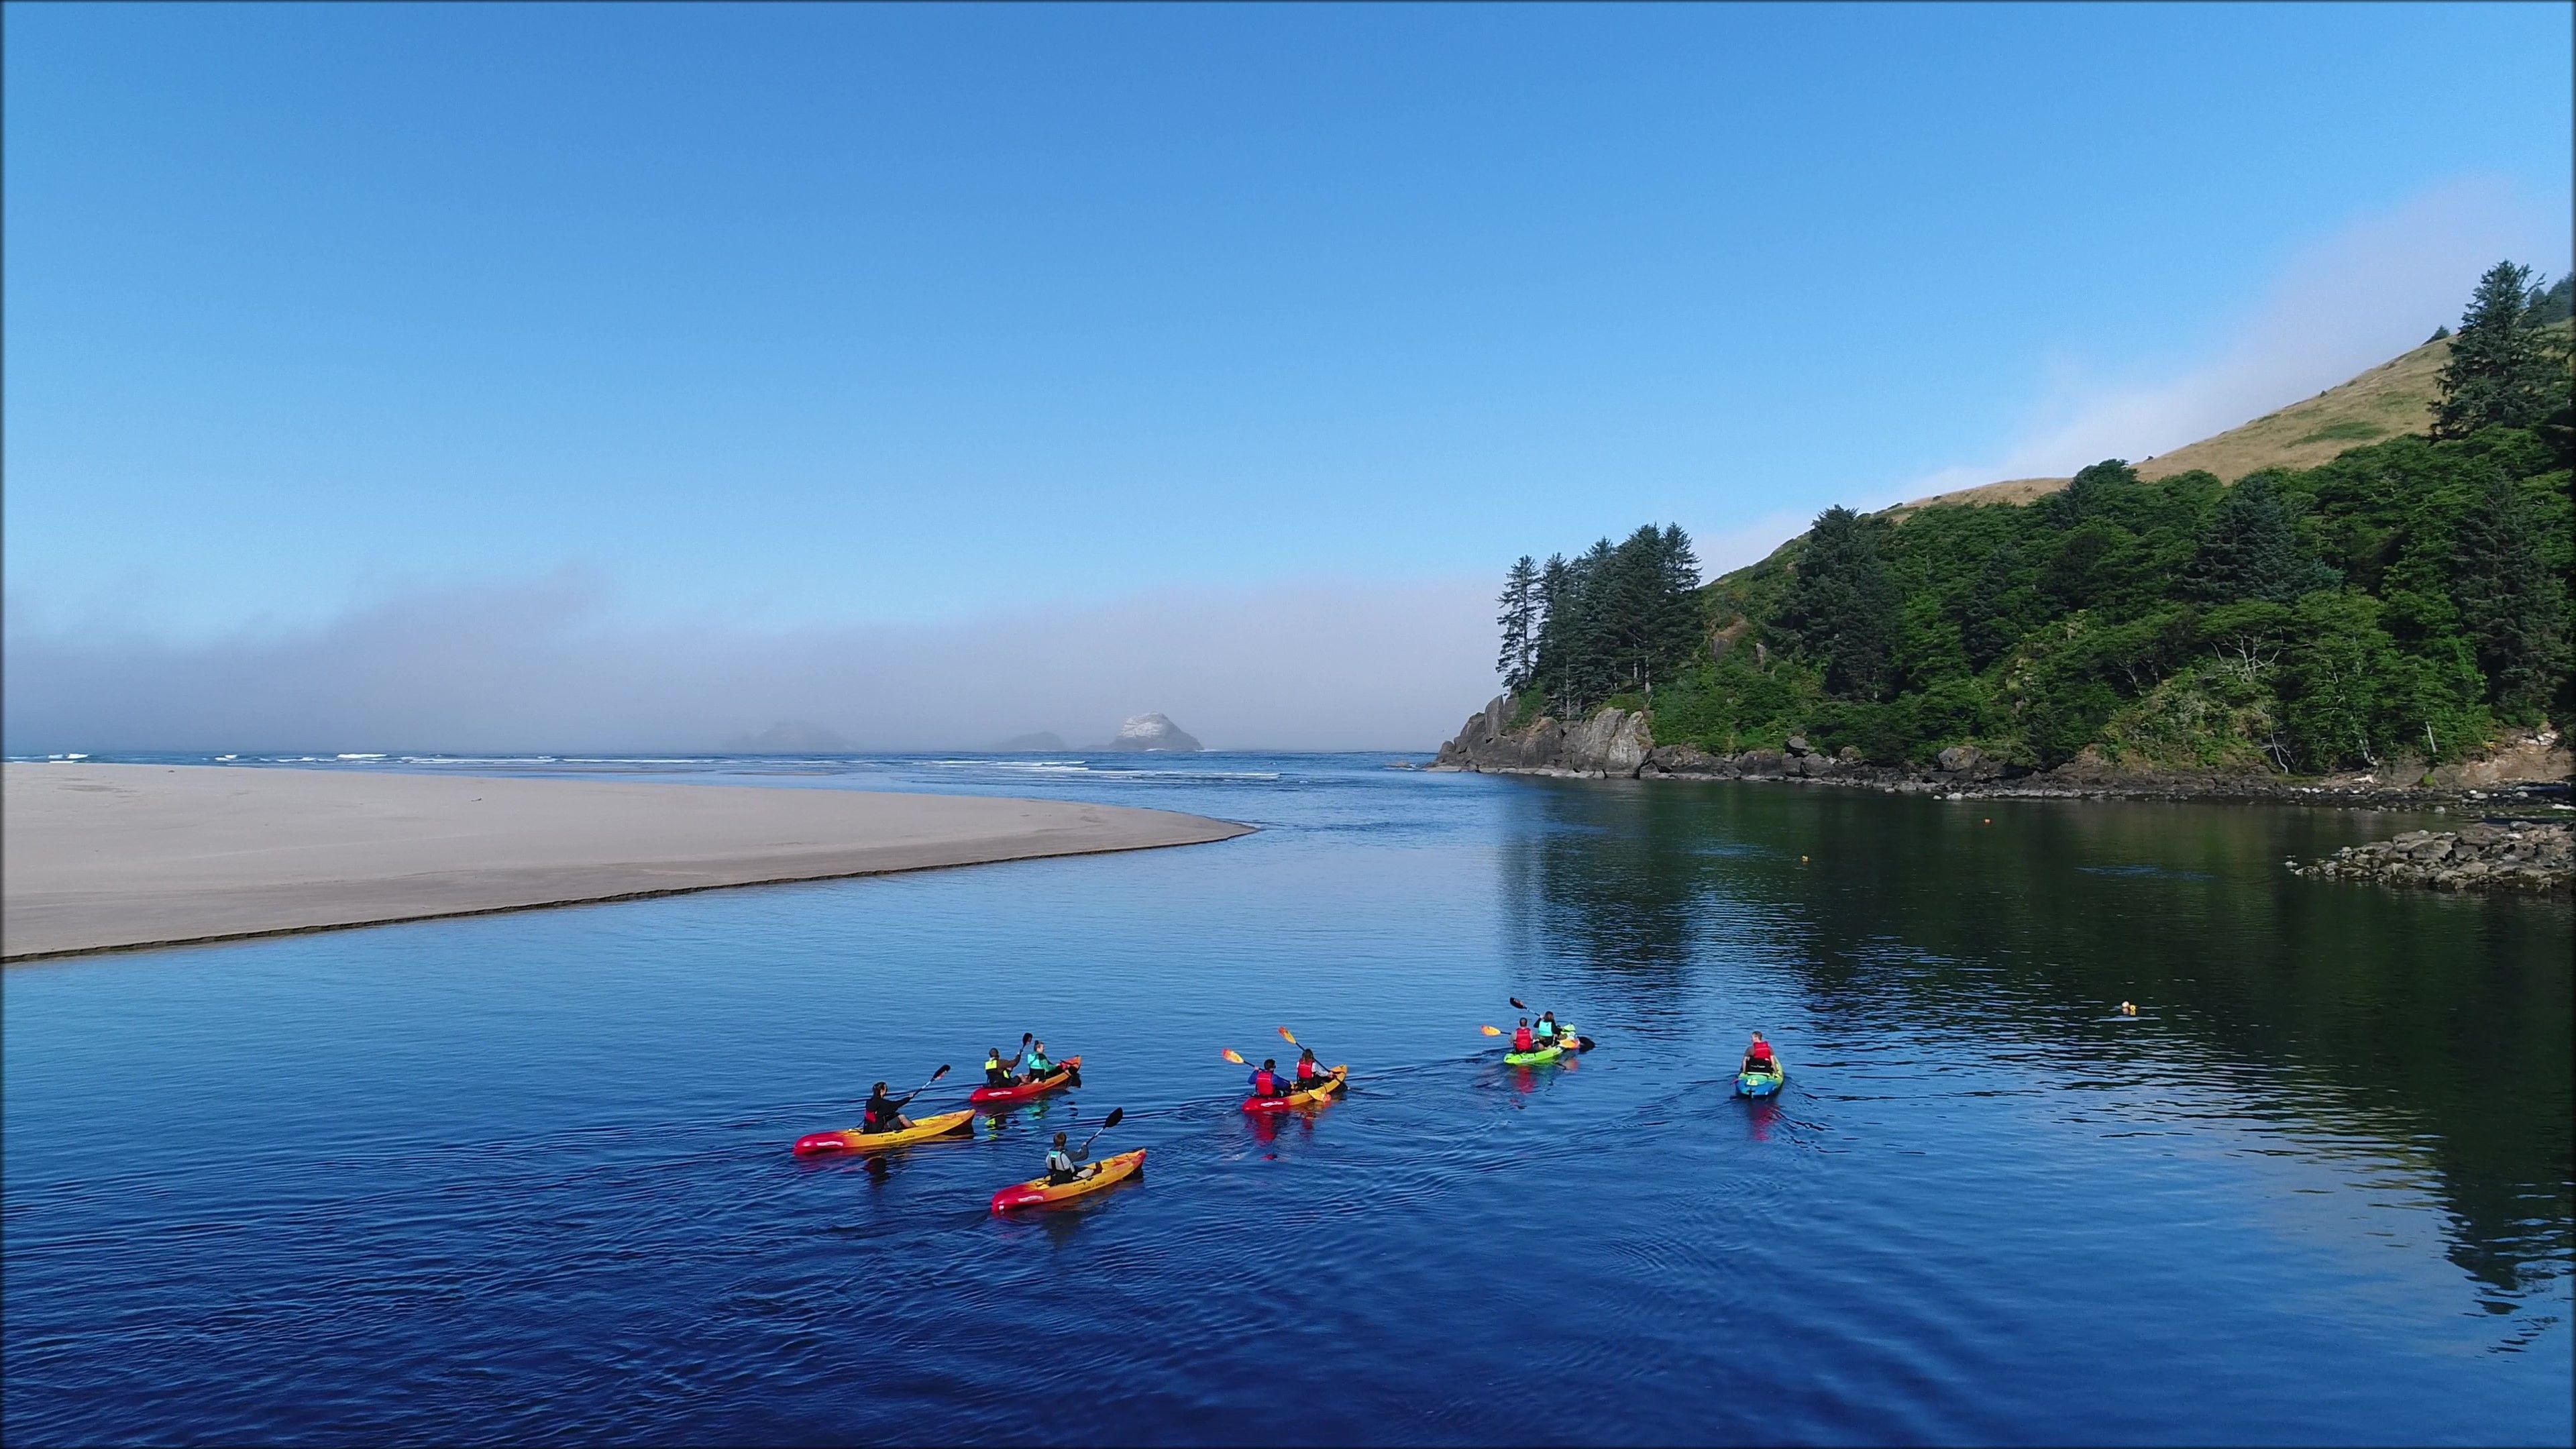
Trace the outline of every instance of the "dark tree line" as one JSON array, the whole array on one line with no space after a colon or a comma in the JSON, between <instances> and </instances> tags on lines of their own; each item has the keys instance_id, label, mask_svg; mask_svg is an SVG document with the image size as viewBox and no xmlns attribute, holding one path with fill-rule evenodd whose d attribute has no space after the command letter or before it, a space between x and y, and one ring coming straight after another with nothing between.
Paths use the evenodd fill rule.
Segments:
<instances>
[{"instance_id":1,"label":"dark tree line","mask_svg":"<svg viewBox=\"0 0 2576 1449\"><path fill-rule=\"evenodd\" d=\"M1526 555L1511 568L1500 602L1503 646L1498 668L1514 694L1562 716L1578 713L1624 692L1651 698L1652 689L1687 667L1699 649L1704 632L1697 561L1687 534L1677 525L1646 525L1615 546L1606 537L1574 560L1556 554L1542 566Z\"/></svg>"}]
</instances>

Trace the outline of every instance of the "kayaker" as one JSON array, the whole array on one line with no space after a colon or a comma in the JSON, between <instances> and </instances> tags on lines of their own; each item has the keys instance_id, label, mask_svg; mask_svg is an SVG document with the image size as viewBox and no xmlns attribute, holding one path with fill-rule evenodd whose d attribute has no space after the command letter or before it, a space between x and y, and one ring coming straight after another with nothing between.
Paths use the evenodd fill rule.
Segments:
<instances>
[{"instance_id":1,"label":"kayaker","mask_svg":"<svg viewBox=\"0 0 2576 1449\"><path fill-rule=\"evenodd\" d=\"M870 1134L907 1129L915 1126L901 1111L917 1093L898 1099L888 1096L887 1083L880 1081L875 1084L867 1101L861 1131Z\"/></svg>"},{"instance_id":2,"label":"kayaker","mask_svg":"<svg viewBox=\"0 0 2576 1449\"><path fill-rule=\"evenodd\" d=\"M1255 1095L1259 1097L1281 1097L1289 1094L1289 1088L1279 1073L1274 1059L1265 1059L1261 1067L1252 1072L1248 1080Z\"/></svg>"},{"instance_id":3,"label":"kayaker","mask_svg":"<svg viewBox=\"0 0 2576 1449\"><path fill-rule=\"evenodd\" d=\"M1017 1054L1006 1061L1001 1055L998 1046L988 1050L988 1058L984 1066L986 1086L996 1088L1008 1087L1014 1083L1014 1070L1019 1060Z\"/></svg>"},{"instance_id":4,"label":"kayaker","mask_svg":"<svg viewBox=\"0 0 2576 1449\"><path fill-rule=\"evenodd\" d=\"M1049 1185L1063 1185L1087 1177L1097 1170L1096 1166L1077 1168L1076 1164L1087 1155L1087 1148L1069 1150L1067 1132L1059 1131L1054 1136L1053 1145L1046 1158L1047 1181Z\"/></svg>"},{"instance_id":5,"label":"kayaker","mask_svg":"<svg viewBox=\"0 0 2576 1449\"><path fill-rule=\"evenodd\" d=\"M1778 1065L1773 1049L1759 1031L1753 1032L1740 1069L1741 1073L1778 1074Z\"/></svg>"},{"instance_id":6,"label":"kayaker","mask_svg":"<svg viewBox=\"0 0 2576 1449\"><path fill-rule=\"evenodd\" d=\"M1023 1057L1025 1068L1019 1079L1022 1084L1033 1083L1053 1073L1056 1069L1054 1063L1047 1057L1043 1041L1032 1040L1032 1044L1024 1048Z\"/></svg>"},{"instance_id":7,"label":"kayaker","mask_svg":"<svg viewBox=\"0 0 2576 1449\"><path fill-rule=\"evenodd\" d=\"M1295 1079L1300 1090L1323 1084L1329 1075L1321 1066L1311 1047L1301 1049L1301 1054L1295 1066Z\"/></svg>"},{"instance_id":8,"label":"kayaker","mask_svg":"<svg viewBox=\"0 0 2576 1449\"><path fill-rule=\"evenodd\" d=\"M1537 1044L1529 1019L1520 1018L1512 1040L1511 1051L1516 1054L1527 1054L1537 1050Z\"/></svg>"},{"instance_id":9,"label":"kayaker","mask_svg":"<svg viewBox=\"0 0 2576 1449\"><path fill-rule=\"evenodd\" d=\"M1533 1029L1540 1046L1558 1045L1572 1049L1579 1039L1571 1028L1558 1022L1553 1011L1543 1013Z\"/></svg>"}]
</instances>

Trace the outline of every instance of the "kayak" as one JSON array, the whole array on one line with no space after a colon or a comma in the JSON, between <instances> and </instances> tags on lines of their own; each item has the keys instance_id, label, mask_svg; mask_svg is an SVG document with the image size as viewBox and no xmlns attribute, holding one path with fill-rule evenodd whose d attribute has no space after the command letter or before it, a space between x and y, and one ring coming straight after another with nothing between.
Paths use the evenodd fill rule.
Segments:
<instances>
[{"instance_id":1,"label":"kayak","mask_svg":"<svg viewBox=\"0 0 2576 1449\"><path fill-rule=\"evenodd\" d=\"M974 1103L1007 1102L1033 1098L1064 1087L1076 1076L1082 1058L1074 1055L1057 1063L1058 1071L1051 1075L1026 1084L1003 1087L981 1086L970 1093L968 1100Z\"/></svg>"},{"instance_id":2,"label":"kayak","mask_svg":"<svg viewBox=\"0 0 2576 1449\"><path fill-rule=\"evenodd\" d=\"M990 1211L997 1214L1017 1208L1047 1205L1093 1192L1140 1173L1146 1151L1140 1150L1101 1159L1094 1174L1069 1183L1051 1186L1044 1177L1002 1188L991 1198Z\"/></svg>"},{"instance_id":3,"label":"kayak","mask_svg":"<svg viewBox=\"0 0 2576 1449\"><path fill-rule=\"evenodd\" d=\"M1785 1064L1775 1060L1775 1070L1771 1072L1742 1072L1737 1075L1735 1089L1738 1095L1754 1098L1770 1097L1777 1094L1785 1080Z\"/></svg>"},{"instance_id":4,"label":"kayak","mask_svg":"<svg viewBox=\"0 0 2576 1449\"><path fill-rule=\"evenodd\" d=\"M1529 1066L1556 1061L1570 1052L1576 1054L1590 1049L1594 1044L1591 1039L1577 1036L1570 1047L1562 1042L1526 1053L1507 1051L1504 1056L1505 1063L1516 1066Z\"/></svg>"},{"instance_id":5,"label":"kayak","mask_svg":"<svg viewBox=\"0 0 2576 1449\"><path fill-rule=\"evenodd\" d=\"M1282 1097L1251 1097L1242 1102L1242 1111L1258 1113L1283 1111L1290 1108L1322 1102L1346 1086L1347 1065L1338 1065L1329 1072L1325 1081L1315 1087L1294 1092Z\"/></svg>"},{"instance_id":6,"label":"kayak","mask_svg":"<svg viewBox=\"0 0 2576 1449\"><path fill-rule=\"evenodd\" d=\"M870 1133L855 1129L814 1133L800 1138L793 1146L797 1155L814 1155L841 1152L868 1152L930 1139L966 1126L975 1113L970 1109L919 1118L913 1127L890 1132Z\"/></svg>"}]
</instances>

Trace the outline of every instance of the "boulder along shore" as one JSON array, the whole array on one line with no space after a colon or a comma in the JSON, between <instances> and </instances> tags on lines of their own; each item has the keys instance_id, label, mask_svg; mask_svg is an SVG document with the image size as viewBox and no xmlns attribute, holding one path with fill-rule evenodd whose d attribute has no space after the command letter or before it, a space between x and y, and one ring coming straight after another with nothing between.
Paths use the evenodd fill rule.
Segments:
<instances>
[{"instance_id":1,"label":"boulder along shore","mask_svg":"<svg viewBox=\"0 0 2576 1449\"><path fill-rule=\"evenodd\" d=\"M1794 736L1782 748L1715 754L1690 744L1656 744L1647 713L1607 707L1579 721L1543 716L1515 730L1516 700L1505 694L1469 718L1457 736L1443 744L1429 770L1583 778L1740 780L1814 784L1946 797L2261 802L2368 807L2446 809L2500 800L2547 804L2566 801L2576 761L2554 730L2538 730L2484 760L2440 768L2425 785L2422 770L2309 779L2237 772L2146 769L2114 765L2090 754L2042 772L2006 762L1967 744L1944 749L1929 767L1873 765L1848 748L1831 755Z\"/></svg>"}]
</instances>

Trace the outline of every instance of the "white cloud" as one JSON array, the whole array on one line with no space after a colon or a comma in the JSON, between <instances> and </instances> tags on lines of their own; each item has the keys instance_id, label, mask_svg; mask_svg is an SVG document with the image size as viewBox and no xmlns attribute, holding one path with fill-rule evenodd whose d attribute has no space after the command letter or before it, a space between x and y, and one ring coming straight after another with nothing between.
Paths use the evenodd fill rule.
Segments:
<instances>
[{"instance_id":1,"label":"white cloud","mask_svg":"<svg viewBox=\"0 0 2576 1449\"><path fill-rule=\"evenodd\" d=\"M1026 731L1052 730L1078 746L1106 741L1126 715L1159 709L1212 747L1431 749L1494 691L1490 585L1481 580L1380 583L1319 580L1141 594L1097 607L994 615L942 625L755 631L714 623L620 623L596 586L569 572L549 579L419 592L349 613L317 629L178 644L92 622L49 624L28 599L9 600L3 736L11 754L59 750L451 750L705 749L779 721L814 721L867 749L974 749Z\"/></svg>"}]
</instances>

